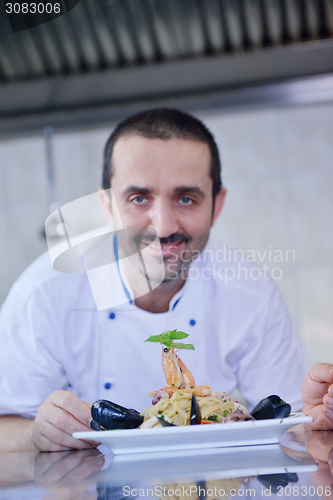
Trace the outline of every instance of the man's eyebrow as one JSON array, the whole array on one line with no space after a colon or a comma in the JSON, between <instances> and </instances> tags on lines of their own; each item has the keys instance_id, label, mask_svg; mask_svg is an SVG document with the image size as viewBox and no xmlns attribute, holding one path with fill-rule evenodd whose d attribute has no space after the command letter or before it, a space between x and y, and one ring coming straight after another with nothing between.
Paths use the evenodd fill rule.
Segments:
<instances>
[{"instance_id":1,"label":"man's eyebrow","mask_svg":"<svg viewBox=\"0 0 333 500\"><path fill-rule=\"evenodd\" d=\"M205 194L199 187L195 186L179 186L174 190L174 194L176 195L183 194L195 194L202 198L206 197L205 196Z\"/></svg>"},{"instance_id":2,"label":"man's eyebrow","mask_svg":"<svg viewBox=\"0 0 333 500\"><path fill-rule=\"evenodd\" d=\"M199 187L195 186L180 186L176 188L175 188L173 192L173 195L187 194L193 194L197 195L201 198L205 198L205 194ZM145 188L133 185L128 187L124 190L122 194L126 196L127 195L133 193L135 193L143 195L152 194L153 190L150 188Z\"/></svg>"},{"instance_id":3,"label":"man's eyebrow","mask_svg":"<svg viewBox=\"0 0 333 500\"><path fill-rule=\"evenodd\" d=\"M151 194L153 189L140 187L133 185L128 187L123 191L123 193L121 194L125 195L133 193L146 194Z\"/></svg>"}]
</instances>

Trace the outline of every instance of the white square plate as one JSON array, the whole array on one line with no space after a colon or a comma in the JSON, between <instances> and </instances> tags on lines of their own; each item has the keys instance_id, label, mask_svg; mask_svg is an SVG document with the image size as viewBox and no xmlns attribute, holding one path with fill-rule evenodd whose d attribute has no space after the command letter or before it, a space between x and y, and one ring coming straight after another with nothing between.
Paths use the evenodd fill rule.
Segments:
<instances>
[{"instance_id":1,"label":"white square plate","mask_svg":"<svg viewBox=\"0 0 333 500\"><path fill-rule=\"evenodd\" d=\"M114 454L149 453L153 452L228 447L270 444L278 443L280 436L288 429L296 425L311 422L313 418L300 413L284 419L273 419L203 425L169 427L146 429L136 429L105 431L97 431L77 432L73 433L73 438L99 442L107 445Z\"/></svg>"}]
</instances>

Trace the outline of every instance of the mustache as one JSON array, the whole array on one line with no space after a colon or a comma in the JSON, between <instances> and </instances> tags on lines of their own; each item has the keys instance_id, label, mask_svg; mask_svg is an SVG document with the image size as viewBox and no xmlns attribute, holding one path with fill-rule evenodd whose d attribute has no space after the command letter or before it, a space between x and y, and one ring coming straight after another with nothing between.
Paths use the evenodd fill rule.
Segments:
<instances>
[{"instance_id":1,"label":"mustache","mask_svg":"<svg viewBox=\"0 0 333 500\"><path fill-rule=\"evenodd\" d=\"M187 243L189 241L189 237L184 233L175 233L167 237L165 237L159 238L160 242L160 244L167 244L172 243L183 242Z\"/></svg>"},{"instance_id":2,"label":"mustache","mask_svg":"<svg viewBox=\"0 0 333 500\"><path fill-rule=\"evenodd\" d=\"M187 243L190 239L188 235L184 233L174 233L170 235L167 237L159 237L155 234L156 235L150 234L145 234L141 233L137 235L136 234L135 241L137 243L144 243L149 245L149 244L153 243L158 237L160 244L167 244L174 243L183 242Z\"/></svg>"}]
</instances>

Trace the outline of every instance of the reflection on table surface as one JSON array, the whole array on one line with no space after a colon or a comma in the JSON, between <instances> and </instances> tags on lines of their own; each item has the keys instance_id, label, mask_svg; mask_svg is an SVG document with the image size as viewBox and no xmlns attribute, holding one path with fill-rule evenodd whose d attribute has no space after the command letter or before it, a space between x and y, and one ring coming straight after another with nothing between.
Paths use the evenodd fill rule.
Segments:
<instances>
[{"instance_id":1,"label":"reflection on table surface","mask_svg":"<svg viewBox=\"0 0 333 500\"><path fill-rule=\"evenodd\" d=\"M282 436L280 444L214 449L115 456L105 447L97 449L48 453L28 452L4 454L0 455L0 499L58 499L65 500L78 499L121 500L139 498L170 500L212 500L221 498L314 498L333 499L333 432L310 432L303 426L297 426Z\"/></svg>"}]
</instances>

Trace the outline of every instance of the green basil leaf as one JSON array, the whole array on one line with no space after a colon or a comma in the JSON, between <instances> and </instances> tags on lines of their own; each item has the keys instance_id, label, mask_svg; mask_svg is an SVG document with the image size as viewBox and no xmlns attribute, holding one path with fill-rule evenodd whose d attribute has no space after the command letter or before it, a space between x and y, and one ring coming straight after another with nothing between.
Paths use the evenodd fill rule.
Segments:
<instances>
[{"instance_id":1,"label":"green basil leaf","mask_svg":"<svg viewBox=\"0 0 333 500\"><path fill-rule=\"evenodd\" d=\"M172 348L181 349L195 350L193 344L174 343L173 340L183 339L189 336L186 332L175 330L166 331L159 335L149 336L150 337L144 341L147 342L155 342L165 346L168 349Z\"/></svg>"},{"instance_id":2,"label":"green basil leaf","mask_svg":"<svg viewBox=\"0 0 333 500\"><path fill-rule=\"evenodd\" d=\"M182 349L195 350L194 346L191 344L176 343L172 343L172 347L178 349Z\"/></svg>"},{"instance_id":3,"label":"green basil leaf","mask_svg":"<svg viewBox=\"0 0 333 500\"><path fill-rule=\"evenodd\" d=\"M161 337L161 335L156 335L154 336L149 336L149 338L144 341L147 342L157 342L162 343L160 342L164 340Z\"/></svg>"},{"instance_id":4,"label":"green basil leaf","mask_svg":"<svg viewBox=\"0 0 333 500\"><path fill-rule=\"evenodd\" d=\"M173 339L183 339L188 337L189 335L186 333L181 331L177 331L177 330L173 332L168 336ZM172 334L172 338L171 336Z\"/></svg>"}]
</instances>

